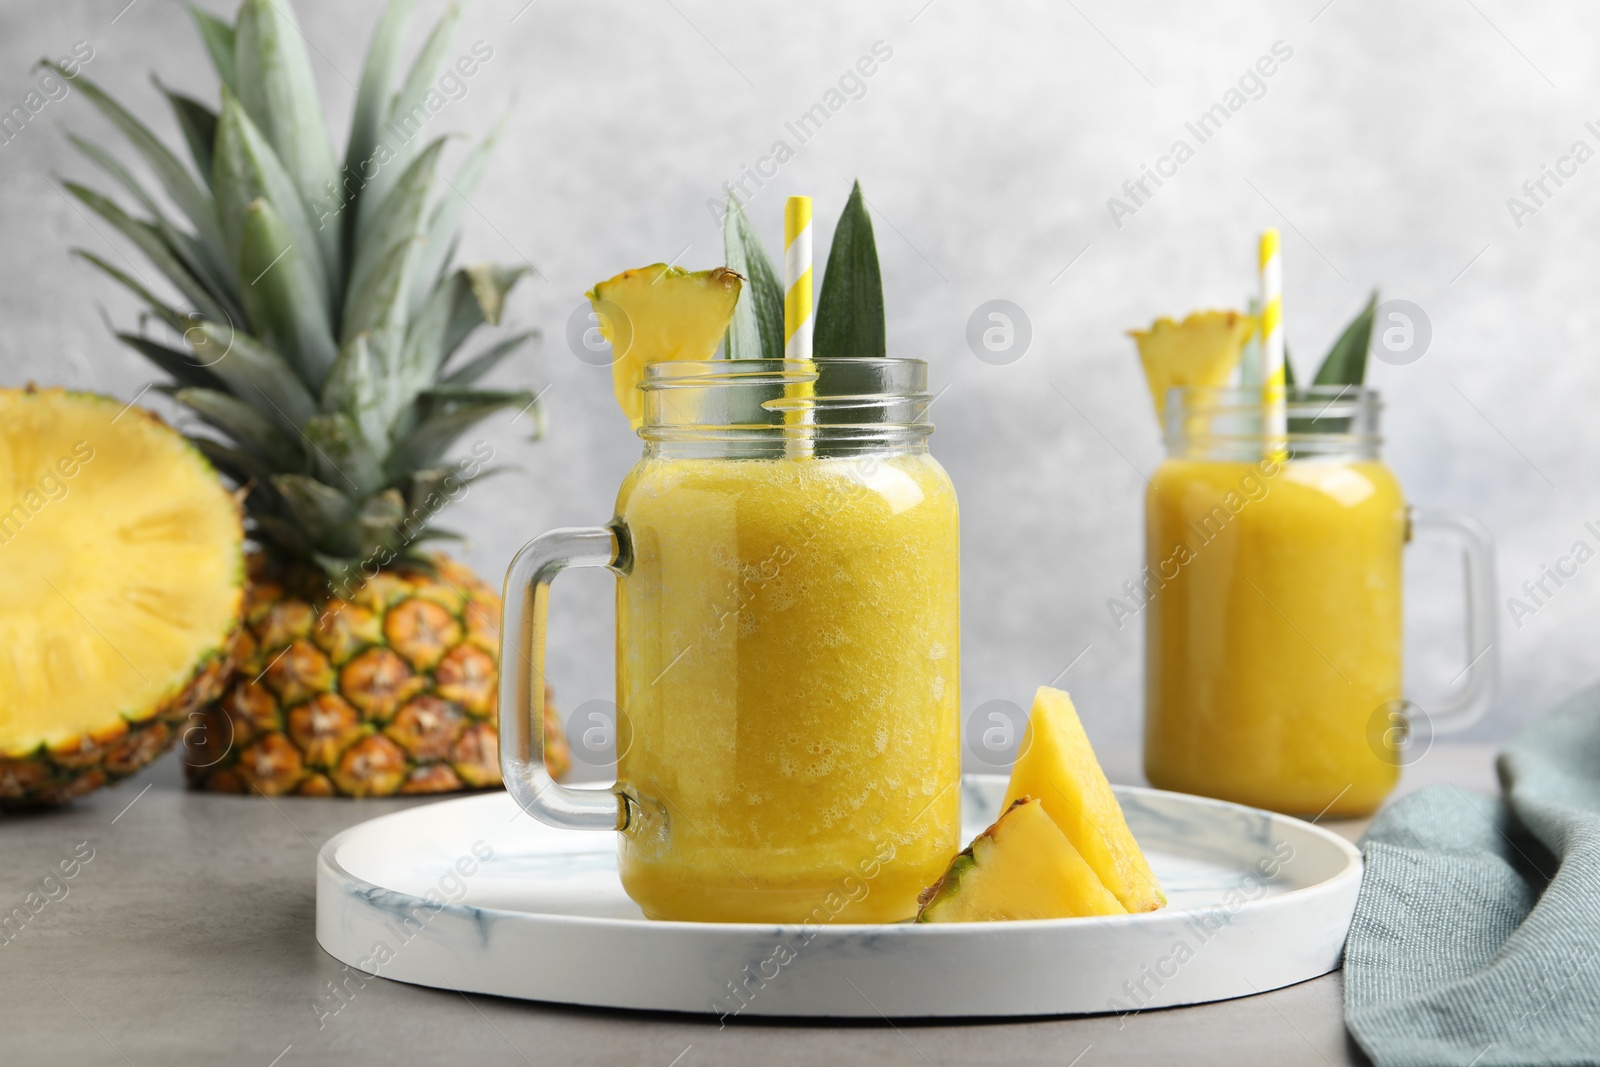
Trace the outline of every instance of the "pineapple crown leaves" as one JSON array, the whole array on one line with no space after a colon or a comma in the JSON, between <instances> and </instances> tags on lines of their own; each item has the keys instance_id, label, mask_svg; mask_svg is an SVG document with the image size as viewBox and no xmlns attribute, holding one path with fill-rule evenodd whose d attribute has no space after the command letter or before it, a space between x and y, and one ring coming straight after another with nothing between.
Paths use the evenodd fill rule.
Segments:
<instances>
[{"instance_id":1,"label":"pineapple crown leaves","mask_svg":"<svg viewBox=\"0 0 1600 1067\"><path fill-rule=\"evenodd\" d=\"M188 153L185 161L132 113L81 73L72 82L120 134L155 180L159 196L103 146L72 134L70 140L136 207L134 211L78 181L65 189L132 244L183 302L181 307L152 290L141 268L131 275L92 253L76 253L130 291L181 343L130 331L115 334L171 379L163 390L191 413L204 431L190 436L219 470L243 486L253 537L284 554L319 564L336 586L369 561L417 555L414 544L446 533L428 528L438 503L486 471L449 462L451 447L481 419L509 407L532 412L536 437L543 418L534 394L479 385L491 370L538 336L525 330L468 356L463 347L478 327L499 325L507 295L527 269L486 264L452 268L464 206L483 176L510 113L471 149L442 196L434 193L446 137L426 140L400 121L423 107L446 64L462 8L452 2L408 66L402 50L414 0L390 0L376 24L362 74L343 161L336 159L302 34L287 2L244 0L233 22L190 8L221 87L215 108L153 81L171 108Z\"/></svg>"},{"instance_id":2,"label":"pineapple crown leaves","mask_svg":"<svg viewBox=\"0 0 1600 1067\"><path fill-rule=\"evenodd\" d=\"M820 361L853 357L885 357L886 329L881 274L871 220L861 188L857 180L835 228L815 312L813 358ZM784 359L784 294L781 282L736 196L730 190L724 222L724 247L727 266L749 280L741 292L726 334L726 352L730 359ZM871 373L840 363L830 377L834 387L844 393L873 391ZM859 417L854 411L821 409L812 414L817 423L849 422ZM818 456L834 454L841 446L827 442L815 443Z\"/></svg>"},{"instance_id":3,"label":"pineapple crown leaves","mask_svg":"<svg viewBox=\"0 0 1600 1067\"><path fill-rule=\"evenodd\" d=\"M818 359L846 357L883 357L886 353L886 331L881 273L870 216L857 180L835 229L815 313L813 356ZM740 297L727 333L728 357L784 359L784 293L780 278L736 196L730 191L724 221L724 253L727 266L749 280Z\"/></svg>"}]
</instances>

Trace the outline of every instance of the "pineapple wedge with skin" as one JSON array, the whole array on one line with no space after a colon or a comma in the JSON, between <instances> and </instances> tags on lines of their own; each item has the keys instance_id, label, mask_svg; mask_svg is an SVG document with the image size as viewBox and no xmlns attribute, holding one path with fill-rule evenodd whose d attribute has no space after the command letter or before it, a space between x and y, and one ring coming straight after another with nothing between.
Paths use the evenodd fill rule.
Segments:
<instances>
[{"instance_id":1,"label":"pineapple wedge with skin","mask_svg":"<svg viewBox=\"0 0 1600 1067\"><path fill-rule=\"evenodd\" d=\"M1159 421L1163 419L1167 393L1173 386L1223 386L1240 362L1244 346L1257 329L1255 318L1238 312L1209 310L1191 313L1180 323L1166 317L1158 318L1148 330L1128 331L1136 343Z\"/></svg>"},{"instance_id":2,"label":"pineapple wedge with skin","mask_svg":"<svg viewBox=\"0 0 1600 1067\"><path fill-rule=\"evenodd\" d=\"M1048 919L1125 914L1125 909L1103 884L1035 798L1023 797L1010 803L1000 818L958 855L940 881L922 893L917 923L934 923Z\"/></svg>"},{"instance_id":3,"label":"pineapple wedge with skin","mask_svg":"<svg viewBox=\"0 0 1600 1067\"><path fill-rule=\"evenodd\" d=\"M1101 881L1129 912L1150 912L1166 905L1165 895L1125 821L1124 815L1093 751L1068 693L1046 686L1037 690L1023 744L1023 752L1014 765L1005 796L1007 806L1024 797L1035 797Z\"/></svg>"},{"instance_id":4,"label":"pineapple wedge with skin","mask_svg":"<svg viewBox=\"0 0 1600 1067\"><path fill-rule=\"evenodd\" d=\"M660 263L623 272L594 286L587 294L595 311L603 338L613 345L613 382L617 402L636 430L643 422L643 395L639 389L647 364L669 361L713 359L735 311L743 280L739 274L725 267L694 272Z\"/></svg>"},{"instance_id":5,"label":"pineapple wedge with skin","mask_svg":"<svg viewBox=\"0 0 1600 1067\"><path fill-rule=\"evenodd\" d=\"M240 508L206 458L156 416L107 396L30 388L0 391L0 604L0 810L58 804L133 773L166 751L192 724L193 713L221 692L238 643L245 576Z\"/></svg>"}]
</instances>

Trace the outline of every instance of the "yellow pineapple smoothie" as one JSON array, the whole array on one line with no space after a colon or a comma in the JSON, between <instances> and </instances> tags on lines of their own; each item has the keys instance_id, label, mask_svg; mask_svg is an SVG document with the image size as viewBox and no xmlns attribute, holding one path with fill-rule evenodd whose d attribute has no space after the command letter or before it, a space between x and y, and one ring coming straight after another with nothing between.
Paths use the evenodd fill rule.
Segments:
<instances>
[{"instance_id":1,"label":"yellow pineapple smoothie","mask_svg":"<svg viewBox=\"0 0 1600 1067\"><path fill-rule=\"evenodd\" d=\"M616 511L626 528L633 558L617 592L618 780L632 811L619 847L625 890L652 919L783 922L891 922L914 916L918 892L938 879L959 845L958 525L956 495L942 467L923 450L874 455L738 459L646 456L622 485Z\"/></svg>"},{"instance_id":2,"label":"yellow pineapple smoothie","mask_svg":"<svg viewBox=\"0 0 1600 1067\"><path fill-rule=\"evenodd\" d=\"M1398 780L1398 763L1369 742L1369 721L1386 703L1402 697L1401 554L1408 527L1401 489L1387 467L1375 459L1313 458L1283 462L1168 458L1153 476L1147 495L1146 772L1153 785L1294 813L1356 816L1373 811Z\"/></svg>"}]
</instances>

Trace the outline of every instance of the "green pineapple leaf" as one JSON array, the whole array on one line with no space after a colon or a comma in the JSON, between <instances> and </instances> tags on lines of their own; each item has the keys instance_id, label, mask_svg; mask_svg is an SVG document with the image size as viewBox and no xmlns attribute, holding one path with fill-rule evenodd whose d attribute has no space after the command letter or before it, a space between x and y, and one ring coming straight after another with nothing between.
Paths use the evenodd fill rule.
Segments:
<instances>
[{"instance_id":1,"label":"green pineapple leaf","mask_svg":"<svg viewBox=\"0 0 1600 1067\"><path fill-rule=\"evenodd\" d=\"M465 270L458 270L434 289L420 311L411 320L398 372L412 393L425 387L436 379L440 367L450 354L446 349L447 338L454 332L468 332L483 321L481 310Z\"/></svg>"},{"instance_id":2,"label":"green pineapple leaf","mask_svg":"<svg viewBox=\"0 0 1600 1067\"><path fill-rule=\"evenodd\" d=\"M344 315L341 345L348 344L359 334L368 332L373 352L383 373L392 373L398 363L405 332L405 298L409 273L420 249L422 238L413 234L395 242L379 260L360 287L353 290Z\"/></svg>"},{"instance_id":3,"label":"green pineapple leaf","mask_svg":"<svg viewBox=\"0 0 1600 1067\"><path fill-rule=\"evenodd\" d=\"M370 496L362 502L358 515L357 530L360 540L360 556L365 559L372 558L383 550L397 547L414 538L415 531L408 531L406 527L418 525L408 522L406 511L407 502L398 489L390 488Z\"/></svg>"},{"instance_id":4,"label":"green pineapple leaf","mask_svg":"<svg viewBox=\"0 0 1600 1067\"><path fill-rule=\"evenodd\" d=\"M73 133L67 133L68 141L102 170L135 199L141 207L153 217L158 219L163 217L162 208L133 174L129 171L110 153L100 146Z\"/></svg>"},{"instance_id":5,"label":"green pineapple leaf","mask_svg":"<svg viewBox=\"0 0 1600 1067\"><path fill-rule=\"evenodd\" d=\"M781 359L784 355L784 294L782 285L758 236L749 222L736 196L730 192L723 224L724 255L727 267L747 279L747 284L743 287L727 332L726 351L729 359Z\"/></svg>"},{"instance_id":6,"label":"green pineapple leaf","mask_svg":"<svg viewBox=\"0 0 1600 1067\"><path fill-rule=\"evenodd\" d=\"M173 398L196 413L201 419L246 447L250 453L261 456L271 468L279 469L299 467L304 463L304 455L296 440L285 436L275 424L254 408L228 393L218 390L199 388L181 388L172 391Z\"/></svg>"},{"instance_id":7,"label":"green pineapple leaf","mask_svg":"<svg viewBox=\"0 0 1600 1067\"><path fill-rule=\"evenodd\" d=\"M325 203L329 188L338 189L340 178L303 35L290 5L279 0L242 0L235 27L235 59L238 99L254 124L260 130L307 205ZM341 251L337 226L324 226L316 233L327 276L338 277ZM282 214L284 206L274 202Z\"/></svg>"},{"instance_id":8,"label":"green pineapple leaf","mask_svg":"<svg viewBox=\"0 0 1600 1067\"><path fill-rule=\"evenodd\" d=\"M207 289L202 286L152 224L130 217L113 201L78 183L68 181L63 183L65 189L131 241L201 314L218 321L226 321L226 315Z\"/></svg>"},{"instance_id":9,"label":"green pineapple leaf","mask_svg":"<svg viewBox=\"0 0 1600 1067\"><path fill-rule=\"evenodd\" d=\"M531 269L523 264L509 267L497 264L476 264L463 268L478 306L478 321L458 334L454 333L446 337L447 354L454 351L470 330L480 324L498 325L504 309L505 298L520 279Z\"/></svg>"},{"instance_id":10,"label":"green pineapple leaf","mask_svg":"<svg viewBox=\"0 0 1600 1067\"><path fill-rule=\"evenodd\" d=\"M184 334L188 342L235 395L280 422L289 433L298 434L300 426L316 412L316 401L280 353L242 331L214 322L201 320L187 322Z\"/></svg>"},{"instance_id":11,"label":"green pineapple leaf","mask_svg":"<svg viewBox=\"0 0 1600 1067\"><path fill-rule=\"evenodd\" d=\"M272 476L271 483L281 496L297 526L311 543L324 550L347 556L354 556L360 551L360 545L351 532L357 518L357 510L353 502L339 490L309 475L290 473Z\"/></svg>"},{"instance_id":12,"label":"green pineapple leaf","mask_svg":"<svg viewBox=\"0 0 1600 1067\"><path fill-rule=\"evenodd\" d=\"M358 334L343 347L323 386L321 405L324 410L344 413L354 418L363 436L377 453L385 452L390 444L389 422L376 360L371 350L369 334Z\"/></svg>"},{"instance_id":13,"label":"green pineapple leaf","mask_svg":"<svg viewBox=\"0 0 1600 1067\"><path fill-rule=\"evenodd\" d=\"M153 226L191 274L228 313L232 319L242 318L242 309L231 269L224 268L211 249L188 232L180 230L167 216L164 210L129 171L109 153L97 145L73 134L68 134L69 141L131 195L149 215Z\"/></svg>"},{"instance_id":14,"label":"green pineapple leaf","mask_svg":"<svg viewBox=\"0 0 1600 1067\"><path fill-rule=\"evenodd\" d=\"M390 475L400 478L406 471L436 466L459 437L489 415L509 407L537 407L537 396L525 391L465 391L438 398L423 396L418 399L418 413L391 457Z\"/></svg>"},{"instance_id":15,"label":"green pineapple leaf","mask_svg":"<svg viewBox=\"0 0 1600 1067\"><path fill-rule=\"evenodd\" d=\"M854 186L834 233L816 311L813 351L817 359L844 357L884 357L886 353L885 316L880 268L870 219L858 181Z\"/></svg>"},{"instance_id":16,"label":"green pineapple leaf","mask_svg":"<svg viewBox=\"0 0 1600 1067\"><path fill-rule=\"evenodd\" d=\"M434 467L412 472L407 480L406 495L411 500L425 503L431 494L442 498L447 498L460 491L460 487L472 480L463 476L454 464L438 467Z\"/></svg>"},{"instance_id":17,"label":"green pineapple leaf","mask_svg":"<svg viewBox=\"0 0 1600 1067\"><path fill-rule=\"evenodd\" d=\"M539 330L527 330L499 342L459 366L440 380L443 385L471 386L483 378L497 365L527 343L540 337Z\"/></svg>"},{"instance_id":18,"label":"green pineapple leaf","mask_svg":"<svg viewBox=\"0 0 1600 1067\"><path fill-rule=\"evenodd\" d=\"M220 391L226 388L222 380L196 360L191 353L172 348L136 334L118 332L115 336L126 345L138 352L172 378L181 387Z\"/></svg>"},{"instance_id":19,"label":"green pineapple leaf","mask_svg":"<svg viewBox=\"0 0 1600 1067\"><path fill-rule=\"evenodd\" d=\"M271 485L272 469L261 457L207 436L190 434L188 438L207 459L222 473L242 486L249 486L249 496L247 500L253 511L258 506L270 511L282 510L281 497Z\"/></svg>"},{"instance_id":20,"label":"green pineapple leaf","mask_svg":"<svg viewBox=\"0 0 1600 1067\"><path fill-rule=\"evenodd\" d=\"M218 116L216 112L190 97L167 89L156 77L151 80L167 99L186 141L196 168L208 186L212 184L212 157Z\"/></svg>"},{"instance_id":21,"label":"green pineapple leaf","mask_svg":"<svg viewBox=\"0 0 1600 1067\"><path fill-rule=\"evenodd\" d=\"M1330 350L1316 374L1313 384L1356 386L1363 385L1379 293L1375 290L1364 307L1349 324Z\"/></svg>"},{"instance_id":22,"label":"green pineapple leaf","mask_svg":"<svg viewBox=\"0 0 1600 1067\"><path fill-rule=\"evenodd\" d=\"M249 320L263 340L282 353L312 390L319 390L338 353L321 299L324 289L308 261L316 257L316 249L299 246L271 204L265 198L257 198L247 208L239 253L244 301Z\"/></svg>"},{"instance_id":23,"label":"green pineapple leaf","mask_svg":"<svg viewBox=\"0 0 1600 1067\"><path fill-rule=\"evenodd\" d=\"M434 141L408 165L400 180L388 193L373 224L362 231L355 247L349 282L351 296L362 291L365 283L384 255L399 242L423 237L423 218L429 193L446 139L442 137Z\"/></svg>"},{"instance_id":24,"label":"green pineapple leaf","mask_svg":"<svg viewBox=\"0 0 1600 1067\"><path fill-rule=\"evenodd\" d=\"M309 420L302 429L309 444L316 474L322 481L345 487L358 496L366 496L380 490L387 482L380 456L368 441L357 419L343 412L331 412L318 415Z\"/></svg>"},{"instance_id":25,"label":"green pineapple leaf","mask_svg":"<svg viewBox=\"0 0 1600 1067\"><path fill-rule=\"evenodd\" d=\"M450 181L430 214L427 226L425 252L419 269L414 277L410 302L411 314L416 315L427 298L427 287L435 283L453 256L459 239L460 220L470 197L486 173L489 161L510 118L509 109L488 133L473 148L463 162L454 180Z\"/></svg>"},{"instance_id":26,"label":"green pineapple leaf","mask_svg":"<svg viewBox=\"0 0 1600 1067\"><path fill-rule=\"evenodd\" d=\"M432 29L390 105L382 124L393 136L377 154L375 171L363 189L357 205L355 236L358 245L387 194L417 153L420 132L432 116L425 102L430 93L437 93L436 83L449 59L450 47L462 13L460 4L453 1Z\"/></svg>"},{"instance_id":27,"label":"green pineapple leaf","mask_svg":"<svg viewBox=\"0 0 1600 1067\"><path fill-rule=\"evenodd\" d=\"M193 321L155 295L138 281L97 255L80 248L73 248L71 254L84 260L120 284L147 305L154 315L177 333L182 334L192 325ZM203 365L209 362L202 358L198 361Z\"/></svg>"},{"instance_id":28,"label":"green pineapple leaf","mask_svg":"<svg viewBox=\"0 0 1600 1067\"><path fill-rule=\"evenodd\" d=\"M190 4L189 9L195 21L209 56L221 83L231 89L237 86L235 59L236 42L234 26Z\"/></svg>"},{"instance_id":29,"label":"green pineapple leaf","mask_svg":"<svg viewBox=\"0 0 1600 1067\"><path fill-rule=\"evenodd\" d=\"M363 168L373 161L392 92L400 68L401 50L415 0L389 0L374 31L363 68L345 154L345 172L355 183L355 199L361 198L361 183L369 179ZM353 224L347 220L345 237L348 242L354 238ZM353 220L354 212L345 217Z\"/></svg>"},{"instance_id":30,"label":"green pineapple leaf","mask_svg":"<svg viewBox=\"0 0 1600 1067\"><path fill-rule=\"evenodd\" d=\"M58 63L47 61L42 63L83 91L86 97L123 135L152 168L165 191L196 227L202 240L222 249L221 233L213 200L176 156L152 134L146 126L81 73L73 77Z\"/></svg>"},{"instance_id":31,"label":"green pineapple leaf","mask_svg":"<svg viewBox=\"0 0 1600 1067\"><path fill-rule=\"evenodd\" d=\"M474 330L481 326L498 324L508 292L529 272L525 266L507 267L490 264L479 264L457 270L435 287L421 311L412 321L398 368L400 379L410 391L421 389L436 378L443 367Z\"/></svg>"},{"instance_id":32,"label":"green pineapple leaf","mask_svg":"<svg viewBox=\"0 0 1600 1067\"><path fill-rule=\"evenodd\" d=\"M324 557L315 551L308 538L297 529L291 519L284 517L291 514L286 505L281 502L281 496L274 496L276 512L267 510L258 510L252 513L254 532L261 536L263 540L277 547L286 554L299 558L314 559L320 562Z\"/></svg>"},{"instance_id":33,"label":"green pineapple leaf","mask_svg":"<svg viewBox=\"0 0 1600 1067\"><path fill-rule=\"evenodd\" d=\"M317 283L317 313L332 321L330 299L333 287L321 257L316 232L290 175L237 99L224 88L215 145L214 182L224 245L231 263L239 265L245 222L252 203L261 198L271 204L296 248L307 250L301 261ZM241 290L250 284L255 275L246 276L239 269Z\"/></svg>"}]
</instances>

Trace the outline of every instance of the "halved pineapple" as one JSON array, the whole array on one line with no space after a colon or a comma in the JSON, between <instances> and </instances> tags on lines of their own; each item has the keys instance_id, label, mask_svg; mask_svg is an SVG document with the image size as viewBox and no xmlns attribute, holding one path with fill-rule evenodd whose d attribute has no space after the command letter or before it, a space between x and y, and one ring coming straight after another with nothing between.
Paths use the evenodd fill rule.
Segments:
<instances>
[{"instance_id":1,"label":"halved pineapple","mask_svg":"<svg viewBox=\"0 0 1600 1067\"><path fill-rule=\"evenodd\" d=\"M1256 321L1250 316L1234 311L1211 311L1193 312L1180 323L1166 317L1158 318L1148 330L1128 331L1136 342L1158 417L1162 419L1168 390L1178 386L1223 386L1239 363L1245 344L1256 329Z\"/></svg>"},{"instance_id":2,"label":"halved pineapple","mask_svg":"<svg viewBox=\"0 0 1600 1067\"><path fill-rule=\"evenodd\" d=\"M599 320L602 336L614 346L613 379L617 401L636 429L642 422L643 397L638 388L647 364L666 361L710 359L714 357L734 312L743 280L739 274L724 267L695 272L663 263L626 271L597 285L587 294Z\"/></svg>"},{"instance_id":3,"label":"halved pineapple","mask_svg":"<svg viewBox=\"0 0 1600 1067\"><path fill-rule=\"evenodd\" d=\"M1023 741L1023 752L1014 766L1004 800L1007 806L1024 797L1035 797L1105 886L1129 912L1153 911L1165 905L1166 899L1153 872L1128 827L1121 809L1095 755L1068 693L1046 686L1038 688Z\"/></svg>"},{"instance_id":4,"label":"halved pineapple","mask_svg":"<svg viewBox=\"0 0 1600 1067\"><path fill-rule=\"evenodd\" d=\"M0 809L60 802L134 772L170 747L192 711L218 695L231 664L245 581L239 506L198 451L157 417L109 397L34 388L0 390L0 747Z\"/></svg>"},{"instance_id":5,"label":"halved pineapple","mask_svg":"<svg viewBox=\"0 0 1600 1067\"><path fill-rule=\"evenodd\" d=\"M1046 919L1126 913L1035 798L1026 797L1010 802L1001 817L958 855L942 879L920 895L918 922L927 923Z\"/></svg>"}]
</instances>

